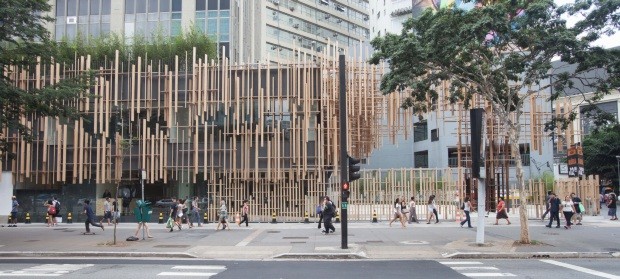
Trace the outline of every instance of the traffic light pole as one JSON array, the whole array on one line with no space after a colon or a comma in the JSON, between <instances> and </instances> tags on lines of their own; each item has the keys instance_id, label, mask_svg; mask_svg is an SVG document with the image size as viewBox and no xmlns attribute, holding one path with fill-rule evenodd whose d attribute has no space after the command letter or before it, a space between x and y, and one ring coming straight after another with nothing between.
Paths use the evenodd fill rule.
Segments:
<instances>
[{"instance_id":1,"label":"traffic light pole","mask_svg":"<svg viewBox=\"0 0 620 279\"><path fill-rule=\"evenodd\" d=\"M347 110L346 99L346 72L345 55L341 54L339 57L339 113L340 135L340 173L341 207L341 249L348 249L348 227L347 218L348 198L345 191L343 191L343 187L344 183L348 183L348 163L347 140L347 121L346 114Z\"/></svg>"}]
</instances>

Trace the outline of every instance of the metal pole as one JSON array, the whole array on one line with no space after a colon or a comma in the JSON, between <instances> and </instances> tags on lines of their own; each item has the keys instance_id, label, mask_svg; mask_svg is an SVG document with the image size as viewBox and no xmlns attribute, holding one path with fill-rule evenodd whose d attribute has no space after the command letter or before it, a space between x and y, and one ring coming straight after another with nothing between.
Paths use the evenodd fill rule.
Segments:
<instances>
[{"instance_id":1,"label":"metal pole","mask_svg":"<svg viewBox=\"0 0 620 279\"><path fill-rule=\"evenodd\" d=\"M618 187L620 191L620 156L617 155L616 157L618 164L618 184L619 186Z\"/></svg>"},{"instance_id":2,"label":"metal pole","mask_svg":"<svg viewBox=\"0 0 620 279\"><path fill-rule=\"evenodd\" d=\"M478 205L477 203L478 211L477 230L476 239L476 243L480 245L484 244L485 224L485 204L486 198L485 183L485 179L483 176L476 180L478 181Z\"/></svg>"},{"instance_id":3,"label":"metal pole","mask_svg":"<svg viewBox=\"0 0 620 279\"><path fill-rule=\"evenodd\" d=\"M146 172L143 170L142 169L140 173L140 177L142 196L142 206L140 207L142 231L143 240L145 240L145 221L144 217L145 215L144 208L145 210L145 204L144 185L144 180L145 178L143 174Z\"/></svg>"},{"instance_id":4,"label":"metal pole","mask_svg":"<svg viewBox=\"0 0 620 279\"><path fill-rule=\"evenodd\" d=\"M347 109L346 102L346 77L345 72L346 68L345 59L345 55L341 54L339 57L339 111L340 137L340 175L341 209L341 249L348 249L348 229L347 216L348 198L342 188L343 184L348 182L348 169L347 165L348 160L347 145L347 122L346 113Z\"/></svg>"}]
</instances>

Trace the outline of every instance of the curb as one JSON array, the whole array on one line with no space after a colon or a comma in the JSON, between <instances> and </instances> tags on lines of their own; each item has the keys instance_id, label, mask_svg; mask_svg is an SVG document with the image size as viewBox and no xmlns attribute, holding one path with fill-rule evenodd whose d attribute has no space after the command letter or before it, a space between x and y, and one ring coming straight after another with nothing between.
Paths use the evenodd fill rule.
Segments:
<instances>
[{"instance_id":1,"label":"curb","mask_svg":"<svg viewBox=\"0 0 620 279\"><path fill-rule=\"evenodd\" d=\"M444 255L445 258L452 259L538 259L561 258L616 258L620 257L620 252L526 252L504 253L488 253L472 252L464 253L458 252L455 253Z\"/></svg>"},{"instance_id":2,"label":"curb","mask_svg":"<svg viewBox=\"0 0 620 279\"><path fill-rule=\"evenodd\" d=\"M288 259L286 260L292 259L315 260L329 260L333 259L348 260L354 260L369 259L361 253L285 253L278 255L274 256L273 259Z\"/></svg>"},{"instance_id":3,"label":"curb","mask_svg":"<svg viewBox=\"0 0 620 279\"><path fill-rule=\"evenodd\" d=\"M111 257L124 257L147 258L196 258L196 257L187 253L165 252L113 252L91 251L67 252L30 251L9 251L7 252L0 252L0 258L13 257Z\"/></svg>"}]
</instances>

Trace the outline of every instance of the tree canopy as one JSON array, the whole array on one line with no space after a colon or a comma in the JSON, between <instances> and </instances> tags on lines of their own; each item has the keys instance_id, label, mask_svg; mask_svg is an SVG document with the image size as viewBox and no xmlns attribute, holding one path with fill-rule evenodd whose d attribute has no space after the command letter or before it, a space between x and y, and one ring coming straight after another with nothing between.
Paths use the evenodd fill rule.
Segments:
<instances>
[{"instance_id":1,"label":"tree canopy","mask_svg":"<svg viewBox=\"0 0 620 279\"><path fill-rule=\"evenodd\" d=\"M491 105L495 116L508 133L512 152L511 156L516 162L516 174L518 190L524 191L523 171L519 150L520 125L518 121L529 98L542 92L551 93L549 99L554 100L583 85L591 89L589 101L595 101L620 87L620 49L605 49L591 44L603 35L616 32L620 26L619 0L578 0L573 4L557 7L552 0L502 0L476 4L476 8L465 10L455 6L433 10L428 10L418 17L405 21L401 34L390 34L374 39L371 43L376 51L370 59L371 63L389 62L389 72L383 77L380 87L385 95L408 87L411 93L401 106L422 116L433 108L433 101L439 98L441 85L446 83L450 86L443 96L453 103L460 101L467 107L474 96L478 96ZM521 242L529 243L526 206L520 206ZM567 26L565 15L582 14L586 16L573 26ZM569 70L553 69L551 61L555 58L574 67ZM595 70L602 70L607 74L585 79L584 74ZM562 124L566 125L577 113L572 113ZM556 121L548 126L554 129ZM526 205L524 197L520 204Z\"/></svg>"},{"instance_id":2,"label":"tree canopy","mask_svg":"<svg viewBox=\"0 0 620 279\"><path fill-rule=\"evenodd\" d=\"M582 145L583 146L584 164L585 172L587 175L598 174L601 179L614 180L618 180L618 171L617 164L618 162L616 156L620 155L620 124L614 124L595 130L584 138Z\"/></svg>"}]
</instances>

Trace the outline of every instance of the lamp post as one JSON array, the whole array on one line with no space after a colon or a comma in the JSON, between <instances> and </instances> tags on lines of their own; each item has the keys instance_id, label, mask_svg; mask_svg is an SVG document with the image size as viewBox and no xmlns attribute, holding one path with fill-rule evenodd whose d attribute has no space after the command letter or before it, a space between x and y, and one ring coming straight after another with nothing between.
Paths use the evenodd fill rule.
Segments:
<instances>
[{"instance_id":1,"label":"lamp post","mask_svg":"<svg viewBox=\"0 0 620 279\"><path fill-rule=\"evenodd\" d=\"M618 176L619 190L620 188L620 155L616 155L618 170Z\"/></svg>"}]
</instances>

